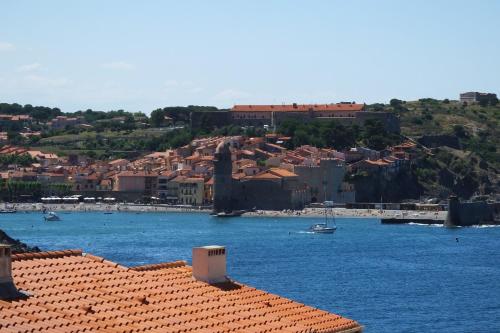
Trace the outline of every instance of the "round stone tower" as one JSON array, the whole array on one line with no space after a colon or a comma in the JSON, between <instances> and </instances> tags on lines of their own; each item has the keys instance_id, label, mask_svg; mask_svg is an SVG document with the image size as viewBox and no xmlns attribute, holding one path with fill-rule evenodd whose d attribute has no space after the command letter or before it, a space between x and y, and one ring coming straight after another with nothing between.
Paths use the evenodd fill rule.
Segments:
<instances>
[{"instance_id":1,"label":"round stone tower","mask_svg":"<svg viewBox=\"0 0 500 333\"><path fill-rule=\"evenodd\" d=\"M452 227L455 226L460 225L460 204L459 200L457 196L453 195L449 197L448 210L447 217L445 220L444 225L448 227Z\"/></svg>"},{"instance_id":2,"label":"round stone tower","mask_svg":"<svg viewBox=\"0 0 500 333\"><path fill-rule=\"evenodd\" d=\"M232 210L231 200L232 198L232 169L231 152L229 148L229 143L223 141L217 146L214 157L214 190L213 207L215 212L230 211Z\"/></svg>"}]
</instances>

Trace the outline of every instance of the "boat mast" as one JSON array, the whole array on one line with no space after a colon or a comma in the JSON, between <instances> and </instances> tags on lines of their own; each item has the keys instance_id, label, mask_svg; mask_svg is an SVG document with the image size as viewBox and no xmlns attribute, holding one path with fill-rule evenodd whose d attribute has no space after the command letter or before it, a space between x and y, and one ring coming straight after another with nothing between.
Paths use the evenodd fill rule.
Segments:
<instances>
[{"instance_id":1,"label":"boat mast","mask_svg":"<svg viewBox=\"0 0 500 333\"><path fill-rule=\"evenodd\" d=\"M328 220L327 211L326 198L327 200L326 191L326 183L325 177L323 177L323 181L322 181L324 193L324 200L323 205L324 205L325 223L326 228L327 226ZM324 174L322 175L324 176Z\"/></svg>"}]
</instances>

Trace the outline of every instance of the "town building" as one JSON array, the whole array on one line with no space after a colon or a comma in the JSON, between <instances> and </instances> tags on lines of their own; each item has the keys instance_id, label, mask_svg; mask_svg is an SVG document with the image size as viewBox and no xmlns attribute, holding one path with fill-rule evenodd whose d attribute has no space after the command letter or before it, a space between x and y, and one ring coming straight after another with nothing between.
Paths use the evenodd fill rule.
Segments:
<instances>
[{"instance_id":1,"label":"town building","mask_svg":"<svg viewBox=\"0 0 500 333\"><path fill-rule=\"evenodd\" d=\"M297 174L300 181L308 185L310 190L311 202L316 202L333 201L337 203L343 203L346 198L351 200L355 199L342 194L342 186L344 177L346 173L346 167L344 161L337 159L320 159L318 165L293 165L293 172Z\"/></svg>"},{"instance_id":2,"label":"town building","mask_svg":"<svg viewBox=\"0 0 500 333\"><path fill-rule=\"evenodd\" d=\"M47 166L56 164L59 160L59 156L53 153L44 153L40 151L36 150L28 150L27 153L28 154L34 159L39 162L42 166Z\"/></svg>"},{"instance_id":3,"label":"town building","mask_svg":"<svg viewBox=\"0 0 500 333\"><path fill-rule=\"evenodd\" d=\"M4 114L0 114L0 129L5 128L11 128L11 126L13 126L19 129L24 126L30 126L33 120L31 116L27 115L16 115Z\"/></svg>"},{"instance_id":4,"label":"town building","mask_svg":"<svg viewBox=\"0 0 500 333\"><path fill-rule=\"evenodd\" d=\"M199 206L204 203L204 186L205 182L203 178L179 177L174 180L174 181L178 182L178 203L184 205L188 205Z\"/></svg>"},{"instance_id":5,"label":"town building","mask_svg":"<svg viewBox=\"0 0 500 333\"><path fill-rule=\"evenodd\" d=\"M367 120L376 120L381 121L387 131L395 133L400 133L400 122L398 117L392 112L379 112L367 111L365 104L347 103L317 104L294 104L270 105L235 105L229 110L194 112L191 115L191 125L195 128L199 128L208 122L215 126L221 127L231 124L243 126L252 126L268 128L275 128L285 121L291 119L303 122L309 122L314 120L325 121L329 121L334 120L344 125L357 125L362 126Z\"/></svg>"},{"instance_id":6,"label":"town building","mask_svg":"<svg viewBox=\"0 0 500 333\"><path fill-rule=\"evenodd\" d=\"M343 117L355 118L356 114L365 110L364 104L345 103L329 104L298 104L295 103L287 105L235 105L230 111L230 116L233 124L261 126L266 125L277 126L283 121L291 118L301 120L308 120L316 118L345 118Z\"/></svg>"},{"instance_id":7,"label":"town building","mask_svg":"<svg viewBox=\"0 0 500 333\"><path fill-rule=\"evenodd\" d=\"M145 196L153 196L157 194L157 184L158 174L146 171L121 171L114 176L115 180L113 190L120 192L133 192L138 193Z\"/></svg>"},{"instance_id":8,"label":"town building","mask_svg":"<svg viewBox=\"0 0 500 333\"><path fill-rule=\"evenodd\" d=\"M470 92L465 92L460 94L460 102L470 104L475 103L496 104L498 101L497 95L493 93Z\"/></svg>"},{"instance_id":9,"label":"town building","mask_svg":"<svg viewBox=\"0 0 500 333\"><path fill-rule=\"evenodd\" d=\"M78 125L84 124L84 118L80 116L78 117L57 116L57 117L48 122L48 126L53 129L56 130L61 129L65 129L68 127L74 127Z\"/></svg>"},{"instance_id":10,"label":"town building","mask_svg":"<svg viewBox=\"0 0 500 333\"><path fill-rule=\"evenodd\" d=\"M247 176L237 180L233 180L233 191L232 198L233 204L236 209L253 209L272 210L295 209L301 209L311 202L310 191L308 185L300 181L298 175L285 169L279 168L271 168L252 176Z\"/></svg>"},{"instance_id":11,"label":"town building","mask_svg":"<svg viewBox=\"0 0 500 333\"><path fill-rule=\"evenodd\" d=\"M226 264L227 250L222 246L206 246L193 249L192 268L183 261L162 263L133 267L126 267L100 257L77 250L70 250L17 254L11 254L10 246L0 245L0 331L5 333L38 332L63 332L67 333L94 332L132 333L139 332L236 332L247 333L282 332L297 333L316 332L361 333L364 328L356 321L302 304L234 281L227 277Z\"/></svg>"},{"instance_id":12,"label":"town building","mask_svg":"<svg viewBox=\"0 0 500 333\"><path fill-rule=\"evenodd\" d=\"M131 162L126 159L116 159L109 162L108 163L109 167L113 170L126 170L127 167L130 163Z\"/></svg>"},{"instance_id":13,"label":"town building","mask_svg":"<svg viewBox=\"0 0 500 333\"><path fill-rule=\"evenodd\" d=\"M418 157L417 143L409 141L378 151L362 147L355 147L341 151L305 145L289 150L282 145L288 139L279 134L269 133L262 137L248 137L240 136L199 138L182 147L161 152L153 152L136 159L118 159L107 161L99 161L75 155L61 158L53 154L27 148L6 145L0 148L0 155L29 155L36 160L28 166L19 166L14 163L4 166L2 172L2 189L8 181L38 182L42 189L33 198L39 197L41 193L52 194L49 184L56 183L62 188L68 188L75 194L91 197L112 197L124 201L143 201L158 200L164 203L200 206L213 204L214 211L242 209L299 209L313 202L333 201L337 203L349 203L357 200L356 190L343 180L351 180L345 173L366 172L389 179L398 175L401 170L409 167L414 159Z\"/></svg>"},{"instance_id":14,"label":"town building","mask_svg":"<svg viewBox=\"0 0 500 333\"><path fill-rule=\"evenodd\" d=\"M271 168L253 175L248 176L242 172L241 176L233 175L231 151L227 142L223 141L217 146L214 162L214 202L213 207L216 212L236 210L237 209L300 209L310 202L310 192L307 185L298 181L298 175L285 169L279 168Z\"/></svg>"}]
</instances>

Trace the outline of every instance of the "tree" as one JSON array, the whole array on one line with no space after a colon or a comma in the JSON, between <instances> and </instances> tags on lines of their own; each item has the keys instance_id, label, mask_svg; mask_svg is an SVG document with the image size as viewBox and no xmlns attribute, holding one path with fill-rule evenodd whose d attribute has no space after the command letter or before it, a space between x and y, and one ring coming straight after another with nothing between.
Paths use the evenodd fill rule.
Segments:
<instances>
[{"instance_id":1,"label":"tree","mask_svg":"<svg viewBox=\"0 0 500 333\"><path fill-rule=\"evenodd\" d=\"M394 99L396 98L390 100L390 105L395 108L400 107L403 103L403 101L398 99Z\"/></svg>"},{"instance_id":2,"label":"tree","mask_svg":"<svg viewBox=\"0 0 500 333\"><path fill-rule=\"evenodd\" d=\"M295 130L295 134L293 137L293 143L295 147L296 147L307 144L310 142L310 139L307 133L304 129L300 129L296 131Z\"/></svg>"},{"instance_id":3,"label":"tree","mask_svg":"<svg viewBox=\"0 0 500 333\"><path fill-rule=\"evenodd\" d=\"M7 134L7 138L10 143L13 144L20 144L23 142L23 138L18 132L10 131Z\"/></svg>"},{"instance_id":4,"label":"tree","mask_svg":"<svg viewBox=\"0 0 500 333\"><path fill-rule=\"evenodd\" d=\"M378 120L373 120L371 119L366 121L364 125L363 138L367 146L372 149L379 150L383 150L388 146L398 142L400 140L398 136L387 132L382 122Z\"/></svg>"},{"instance_id":5,"label":"tree","mask_svg":"<svg viewBox=\"0 0 500 333\"><path fill-rule=\"evenodd\" d=\"M152 111L150 117L151 125L154 127L161 127L164 121L165 113L163 110L159 109Z\"/></svg>"},{"instance_id":6,"label":"tree","mask_svg":"<svg viewBox=\"0 0 500 333\"><path fill-rule=\"evenodd\" d=\"M455 135L456 136L460 138L465 138L469 137L469 134L464 127L465 126L460 125L456 125L453 127L453 131Z\"/></svg>"}]
</instances>

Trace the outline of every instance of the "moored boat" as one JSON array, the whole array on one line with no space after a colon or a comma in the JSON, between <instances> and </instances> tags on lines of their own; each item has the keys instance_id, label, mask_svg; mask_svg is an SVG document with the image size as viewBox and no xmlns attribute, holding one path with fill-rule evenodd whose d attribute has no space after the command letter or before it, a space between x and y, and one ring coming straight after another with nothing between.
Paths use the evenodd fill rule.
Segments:
<instances>
[{"instance_id":1,"label":"moored boat","mask_svg":"<svg viewBox=\"0 0 500 333\"><path fill-rule=\"evenodd\" d=\"M238 217L245 213L245 211L241 210L234 210L236 211L224 212L220 212L212 214L213 216L220 217Z\"/></svg>"},{"instance_id":2,"label":"moored boat","mask_svg":"<svg viewBox=\"0 0 500 333\"><path fill-rule=\"evenodd\" d=\"M335 232L337 228L335 222L333 214L333 210L331 213L331 218L329 218L329 211L333 206L333 202L331 201L325 201L324 204L325 223L318 223L311 226L308 230L309 232L316 233L327 234L331 234ZM333 226L328 226L329 219L331 219L333 223Z\"/></svg>"},{"instance_id":3,"label":"moored boat","mask_svg":"<svg viewBox=\"0 0 500 333\"><path fill-rule=\"evenodd\" d=\"M337 228L335 227L337 226L330 227L325 223L318 223L320 224L315 224L310 227L309 230L310 232L319 233L326 233L330 234L335 232Z\"/></svg>"},{"instance_id":4,"label":"moored boat","mask_svg":"<svg viewBox=\"0 0 500 333\"><path fill-rule=\"evenodd\" d=\"M49 212L47 216L44 216L45 221L60 221L60 217L54 212Z\"/></svg>"}]
</instances>

